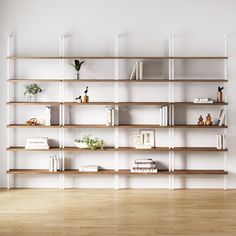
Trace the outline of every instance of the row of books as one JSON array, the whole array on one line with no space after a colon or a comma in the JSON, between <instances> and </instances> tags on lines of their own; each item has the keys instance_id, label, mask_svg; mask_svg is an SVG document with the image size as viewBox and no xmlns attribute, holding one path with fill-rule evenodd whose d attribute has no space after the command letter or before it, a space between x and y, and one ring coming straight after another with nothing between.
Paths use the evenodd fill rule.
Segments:
<instances>
[{"instance_id":1,"label":"row of books","mask_svg":"<svg viewBox=\"0 0 236 236\"><path fill-rule=\"evenodd\" d=\"M134 66L132 72L130 76L130 80L143 80L143 62L141 61L137 61Z\"/></svg>"},{"instance_id":2,"label":"row of books","mask_svg":"<svg viewBox=\"0 0 236 236\"><path fill-rule=\"evenodd\" d=\"M135 160L132 164L131 169L131 173L157 173L158 171L156 162L151 159L139 159Z\"/></svg>"},{"instance_id":3,"label":"row of books","mask_svg":"<svg viewBox=\"0 0 236 236\"><path fill-rule=\"evenodd\" d=\"M60 159L55 155L54 156L50 156L49 159L49 172L56 172L60 170L60 165L61 167L60 163Z\"/></svg>"},{"instance_id":4,"label":"row of books","mask_svg":"<svg viewBox=\"0 0 236 236\"><path fill-rule=\"evenodd\" d=\"M115 120L115 112L114 108L107 107L106 110L106 126L114 126Z\"/></svg>"},{"instance_id":5,"label":"row of books","mask_svg":"<svg viewBox=\"0 0 236 236\"><path fill-rule=\"evenodd\" d=\"M169 107L167 106L162 106L160 109L160 126L168 126L170 122L169 121L169 112L170 114L169 109Z\"/></svg>"},{"instance_id":6,"label":"row of books","mask_svg":"<svg viewBox=\"0 0 236 236\"><path fill-rule=\"evenodd\" d=\"M225 149L226 145L225 144L225 135L223 134L217 134L216 137L216 148L219 149Z\"/></svg>"},{"instance_id":7,"label":"row of books","mask_svg":"<svg viewBox=\"0 0 236 236\"><path fill-rule=\"evenodd\" d=\"M195 98L193 101L193 103L213 103L213 100L209 98Z\"/></svg>"},{"instance_id":8,"label":"row of books","mask_svg":"<svg viewBox=\"0 0 236 236\"><path fill-rule=\"evenodd\" d=\"M33 137L31 138L27 138L26 141L25 149L49 149L48 138L44 137Z\"/></svg>"}]
</instances>

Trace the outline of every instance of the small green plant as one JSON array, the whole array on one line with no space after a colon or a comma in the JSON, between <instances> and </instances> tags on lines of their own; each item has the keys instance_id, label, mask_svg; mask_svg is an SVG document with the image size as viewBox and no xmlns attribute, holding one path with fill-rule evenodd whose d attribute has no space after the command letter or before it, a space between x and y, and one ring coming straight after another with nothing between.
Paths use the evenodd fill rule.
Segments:
<instances>
[{"instance_id":1,"label":"small green plant","mask_svg":"<svg viewBox=\"0 0 236 236\"><path fill-rule=\"evenodd\" d=\"M39 85L34 83L35 84L29 84L25 85L25 90L24 95L30 95L34 96L42 92L43 91Z\"/></svg>"},{"instance_id":2,"label":"small green plant","mask_svg":"<svg viewBox=\"0 0 236 236\"><path fill-rule=\"evenodd\" d=\"M75 69L77 72L77 74L80 70L82 65L85 61L82 61L76 60L75 59L74 64L71 64Z\"/></svg>"},{"instance_id":3,"label":"small green plant","mask_svg":"<svg viewBox=\"0 0 236 236\"><path fill-rule=\"evenodd\" d=\"M84 135L82 139L76 139L75 142L78 143L86 143L89 149L90 148L91 150L102 149L103 149L104 145L104 140L96 138L95 136L95 138L90 135Z\"/></svg>"}]
</instances>

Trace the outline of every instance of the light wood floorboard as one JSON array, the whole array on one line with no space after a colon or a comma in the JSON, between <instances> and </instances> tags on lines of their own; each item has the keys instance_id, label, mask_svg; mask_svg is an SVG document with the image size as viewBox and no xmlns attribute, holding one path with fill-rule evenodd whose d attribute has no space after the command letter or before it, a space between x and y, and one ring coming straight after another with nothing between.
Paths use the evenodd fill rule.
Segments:
<instances>
[{"instance_id":1,"label":"light wood floorboard","mask_svg":"<svg viewBox=\"0 0 236 236\"><path fill-rule=\"evenodd\" d=\"M97 236L101 235L106 236L118 235L127 236L174 235L187 236L196 235L200 236L209 235L236 236L236 190L175 190L175 191L147 189L110 190L102 189L79 189L67 190L45 189L13 189L11 190L0 190L0 236L23 235L46 235L69 236L73 235L86 236L93 235Z\"/></svg>"}]
</instances>

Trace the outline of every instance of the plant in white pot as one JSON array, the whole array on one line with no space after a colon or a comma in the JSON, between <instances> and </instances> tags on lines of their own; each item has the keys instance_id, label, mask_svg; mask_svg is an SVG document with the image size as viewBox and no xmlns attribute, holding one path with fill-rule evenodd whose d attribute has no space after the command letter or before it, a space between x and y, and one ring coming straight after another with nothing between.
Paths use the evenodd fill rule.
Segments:
<instances>
[{"instance_id":1,"label":"plant in white pot","mask_svg":"<svg viewBox=\"0 0 236 236\"><path fill-rule=\"evenodd\" d=\"M24 95L27 96L27 101L29 102L33 102L31 101L36 102L37 100L37 95L43 91L41 87L38 84L34 83L33 84L29 84L25 85L25 90Z\"/></svg>"},{"instance_id":2,"label":"plant in white pot","mask_svg":"<svg viewBox=\"0 0 236 236\"><path fill-rule=\"evenodd\" d=\"M77 80L81 79L80 78L80 71L81 67L85 61L74 60L74 64L70 64L75 68L76 72Z\"/></svg>"},{"instance_id":3,"label":"plant in white pot","mask_svg":"<svg viewBox=\"0 0 236 236\"><path fill-rule=\"evenodd\" d=\"M95 138L90 135L84 135L82 139L75 139L74 144L79 148L88 148L92 150L101 149L103 149L104 145L104 140L96 138L95 136Z\"/></svg>"}]
</instances>

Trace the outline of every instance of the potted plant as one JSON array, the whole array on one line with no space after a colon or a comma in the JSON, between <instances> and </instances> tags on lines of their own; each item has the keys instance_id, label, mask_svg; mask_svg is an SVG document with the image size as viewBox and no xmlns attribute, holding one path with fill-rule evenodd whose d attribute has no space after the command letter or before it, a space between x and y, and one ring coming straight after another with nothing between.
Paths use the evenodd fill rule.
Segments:
<instances>
[{"instance_id":1,"label":"potted plant","mask_svg":"<svg viewBox=\"0 0 236 236\"><path fill-rule=\"evenodd\" d=\"M77 80L81 79L80 78L80 74L79 73L82 65L85 61L74 60L74 64L71 64L75 69L76 70Z\"/></svg>"},{"instance_id":2,"label":"potted plant","mask_svg":"<svg viewBox=\"0 0 236 236\"><path fill-rule=\"evenodd\" d=\"M27 96L27 100L28 102L32 102L32 101L36 102L37 98L37 95L43 91L41 87L38 84L34 83L33 84L29 84L25 85L25 90L24 95Z\"/></svg>"},{"instance_id":3,"label":"potted plant","mask_svg":"<svg viewBox=\"0 0 236 236\"><path fill-rule=\"evenodd\" d=\"M88 135L84 135L82 139L75 139L74 144L79 148L88 148L92 150L101 149L103 149L104 145L104 140L92 137L93 136Z\"/></svg>"}]
</instances>

